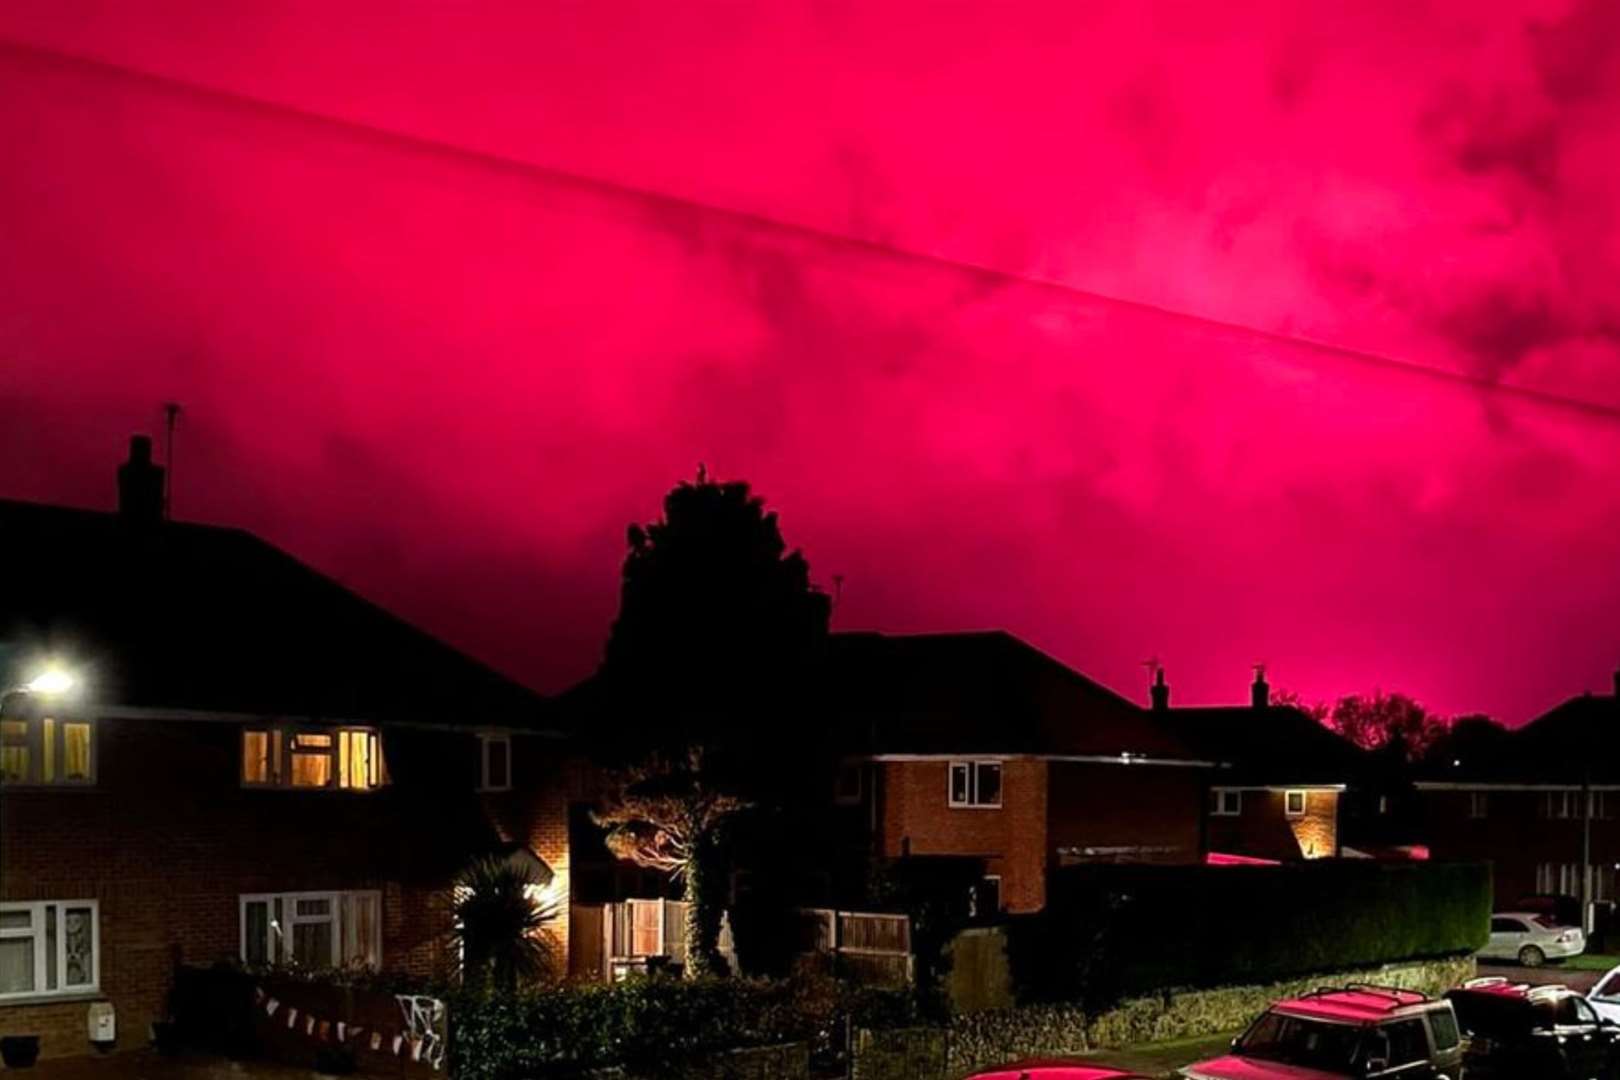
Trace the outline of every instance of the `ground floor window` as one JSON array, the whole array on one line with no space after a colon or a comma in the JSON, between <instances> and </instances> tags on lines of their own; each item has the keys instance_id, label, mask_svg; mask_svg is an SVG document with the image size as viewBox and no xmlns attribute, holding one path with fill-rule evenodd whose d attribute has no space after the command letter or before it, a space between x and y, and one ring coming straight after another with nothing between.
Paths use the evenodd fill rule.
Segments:
<instances>
[{"instance_id":1,"label":"ground floor window","mask_svg":"<svg viewBox=\"0 0 1620 1080\"><path fill-rule=\"evenodd\" d=\"M93 993L98 989L100 946L97 903L91 900L0 903L0 1002L10 998Z\"/></svg>"},{"instance_id":2,"label":"ground floor window","mask_svg":"<svg viewBox=\"0 0 1620 1080\"><path fill-rule=\"evenodd\" d=\"M1002 910L1002 880L1000 875L985 875L973 889L970 898L970 916L976 918L992 918Z\"/></svg>"},{"instance_id":3,"label":"ground floor window","mask_svg":"<svg viewBox=\"0 0 1620 1080\"><path fill-rule=\"evenodd\" d=\"M353 968L379 969L381 962L381 897L378 891L341 891L243 895L240 901L241 959L250 966L288 965L308 969Z\"/></svg>"}]
</instances>

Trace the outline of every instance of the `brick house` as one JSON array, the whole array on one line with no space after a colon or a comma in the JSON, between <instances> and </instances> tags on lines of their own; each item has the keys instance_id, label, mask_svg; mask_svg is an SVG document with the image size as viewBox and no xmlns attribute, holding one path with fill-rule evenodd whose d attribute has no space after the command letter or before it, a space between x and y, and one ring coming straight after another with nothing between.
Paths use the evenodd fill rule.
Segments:
<instances>
[{"instance_id":1,"label":"brick house","mask_svg":"<svg viewBox=\"0 0 1620 1080\"><path fill-rule=\"evenodd\" d=\"M1163 669L1157 669L1151 691L1152 711L1202 756L1221 764L1212 776L1207 809L1206 835L1210 859L1284 861L1341 856L1340 803L1346 790L1369 773L1367 755L1295 706L1272 704L1263 669L1257 669L1247 706L1172 708Z\"/></svg>"},{"instance_id":2,"label":"brick house","mask_svg":"<svg viewBox=\"0 0 1620 1080\"><path fill-rule=\"evenodd\" d=\"M449 882L475 854L496 853L530 862L545 880L543 899L563 906L552 930L559 956L566 956L569 894L568 803L576 779L557 739L543 729L544 701L243 531L161 520L162 479L139 440L121 473L118 514L0 500L0 548L11 571L0 597L0 1034L40 1034L48 1056L85 1051L89 1002L113 1004L120 1047L143 1045L180 964L205 965L224 959L321 967L357 965L428 974L456 963L447 939Z\"/></svg>"},{"instance_id":3,"label":"brick house","mask_svg":"<svg viewBox=\"0 0 1620 1080\"><path fill-rule=\"evenodd\" d=\"M1523 897L1548 894L1580 898L1584 887L1588 899L1608 905L1620 898L1620 697L1620 673L1616 674L1613 694L1586 694L1569 699L1523 726L1472 746L1454 740L1449 760L1430 762L1415 781L1416 826L1436 858L1491 861L1497 909L1511 908Z\"/></svg>"},{"instance_id":4,"label":"brick house","mask_svg":"<svg viewBox=\"0 0 1620 1080\"><path fill-rule=\"evenodd\" d=\"M1197 862L1206 850L1204 809L1215 762L1200 754L1151 713L1004 632L907 635L844 632L831 638L831 709L861 752L850 755L837 780L834 799L879 856L959 856L983 859L987 872L980 904L1013 912L1037 911L1045 904L1047 872L1054 866L1099 861Z\"/></svg>"}]
</instances>

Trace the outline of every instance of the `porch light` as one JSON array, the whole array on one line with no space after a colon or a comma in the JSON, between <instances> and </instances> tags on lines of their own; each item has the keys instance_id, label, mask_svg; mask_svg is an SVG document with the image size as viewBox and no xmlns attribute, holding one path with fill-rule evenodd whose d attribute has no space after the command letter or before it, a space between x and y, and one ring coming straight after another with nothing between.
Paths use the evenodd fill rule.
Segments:
<instances>
[{"instance_id":1,"label":"porch light","mask_svg":"<svg viewBox=\"0 0 1620 1080\"><path fill-rule=\"evenodd\" d=\"M44 669L25 685L25 689L31 693L46 695L61 695L71 692L77 685L77 679L70 673L61 667L51 666Z\"/></svg>"}]
</instances>

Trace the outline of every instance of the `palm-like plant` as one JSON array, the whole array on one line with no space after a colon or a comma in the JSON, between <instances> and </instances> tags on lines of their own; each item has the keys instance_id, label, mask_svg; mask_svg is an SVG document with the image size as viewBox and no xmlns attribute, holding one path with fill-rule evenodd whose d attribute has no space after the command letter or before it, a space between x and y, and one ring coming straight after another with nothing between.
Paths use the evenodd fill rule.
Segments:
<instances>
[{"instance_id":1,"label":"palm-like plant","mask_svg":"<svg viewBox=\"0 0 1620 1080\"><path fill-rule=\"evenodd\" d=\"M501 991L513 991L520 982L533 982L547 973L552 958L542 932L557 918L556 904L539 902L533 891L542 884L533 869L497 856L476 859L458 878L452 910L455 917L454 941L461 949L464 982L473 986L490 985Z\"/></svg>"}]
</instances>

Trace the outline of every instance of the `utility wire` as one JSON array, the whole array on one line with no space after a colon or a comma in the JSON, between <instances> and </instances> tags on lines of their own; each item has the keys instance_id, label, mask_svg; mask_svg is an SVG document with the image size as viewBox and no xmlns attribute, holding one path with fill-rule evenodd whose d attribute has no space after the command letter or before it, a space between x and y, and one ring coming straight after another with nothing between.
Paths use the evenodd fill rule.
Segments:
<instances>
[{"instance_id":1,"label":"utility wire","mask_svg":"<svg viewBox=\"0 0 1620 1080\"><path fill-rule=\"evenodd\" d=\"M398 149L472 163L488 169L597 194L721 218L750 227L791 235L825 246L851 249L892 261L909 262L963 275L988 285L1014 285L1241 334L1359 364L1431 379L1608 421L1620 421L1620 406L1462 372L1103 294L1052 279L1004 270L970 260L915 250L620 182L321 112L108 61L1 38L0 52L178 94L226 103L245 110L287 118Z\"/></svg>"}]
</instances>

